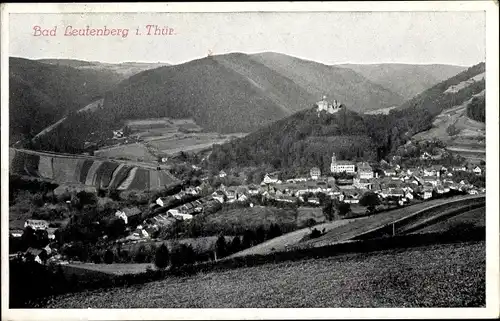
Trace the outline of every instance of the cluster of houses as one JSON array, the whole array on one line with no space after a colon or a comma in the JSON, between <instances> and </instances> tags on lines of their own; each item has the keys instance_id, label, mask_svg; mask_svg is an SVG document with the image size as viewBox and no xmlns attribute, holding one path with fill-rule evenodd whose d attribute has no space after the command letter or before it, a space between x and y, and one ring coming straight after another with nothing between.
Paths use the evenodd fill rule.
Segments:
<instances>
[{"instance_id":1,"label":"cluster of houses","mask_svg":"<svg viewBox=\"0 0 500 321\"><path fill-rule=\"evenodd\" d=\"M382 199L395 197L399 199L401 205L417 197L425 200L433 197L433 193L440 194L448 193L452 190L476 194L485 192L484 188L480 189L465 181L456 182L453 178L454 172L465 171L481 175L485 170L479 166L457 166L448 168L441 165L436 165L403 169L398 165L392 166L382 160L382 165L386 168L379 172L375 172L370 164L365 162L338 161L333 153L329 171L334 175L340 173L348 174L347 178L322 177L320 169L316 167L311 168L309 177L290 178L285 181L280 180L277 173L266 174L261 184L268 188L261 188L258 194L277 201L288 202L304 201L302 195L311 193L315 194L320 192L346 203L358 203L363 194L368 191L376 192ZM316 204L317 198L310 198L307 203Z\"/></svg>"}]
</instances>

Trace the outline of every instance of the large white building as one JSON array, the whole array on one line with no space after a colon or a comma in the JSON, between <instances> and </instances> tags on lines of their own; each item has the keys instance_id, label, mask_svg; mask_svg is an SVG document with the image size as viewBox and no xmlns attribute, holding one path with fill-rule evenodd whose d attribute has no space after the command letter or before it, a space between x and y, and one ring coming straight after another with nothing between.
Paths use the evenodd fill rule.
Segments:
<instances>
[{"instance_id":1,"label":"large white building","mask_svg":"<svg viewBox=\"0 0 500 321\"><path fill-rule=\"evenodd\" d=\"M355 165L353 162L347 161L337 161L335 153L333 153L332 158L331 164L330 168L332 173L342 173L342 172L354 174L356 172L355 169Z\"/></svg>"},{"instance_id":2,"label":"large white building","mask_svg":"<svg viewBox=\"0 0 500 321\"><path fill-rule=\"evenodd\" d=\"M371 166L366 162L361 162L357 164L357 170L359 179L372 179L374 176L373 170Z\"/></svg>"}]
</instances>

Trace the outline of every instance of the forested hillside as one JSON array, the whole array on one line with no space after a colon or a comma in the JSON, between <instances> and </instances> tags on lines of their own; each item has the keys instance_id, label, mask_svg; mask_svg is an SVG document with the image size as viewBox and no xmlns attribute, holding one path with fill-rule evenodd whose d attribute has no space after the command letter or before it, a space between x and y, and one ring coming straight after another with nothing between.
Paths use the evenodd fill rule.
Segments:
<instances>
[{"instance_id":1,"label":"forested hillside","mask_svg":"<svg viewBox=\"0 0 500 321\"><path fill-rule=\"evenodd\" d=\"M363 117L356 113L345 109L333 115L322 113L319 118L315 109L310 109L298 112L287 118L274 123L245 137L223 145L215 145L208 161L216 168L225 168L243 166L252 166L269 165L277 169L294 167L301 168L317 166L324 170L329 167L331 155L334 151L339 159L359 160L366 159L376 160L378 149L386 148L385 144L387 140L383 122L375 121L375 116Z\"/></svg>"},{"instance_id":2,"label":"forested hillside","mask_svg":"<svg viewBox=\"0 0 500 321\"><path fill-rule=\"evenodd\" d=\"M10 57L9 62L9 97L10 143L23 139L28 139L34 136L41 130L59 119L68 113L83 107L92 101L98 98L117 84L121 79L114 73L105 71L85 70L80 70L67 66L57 66L26 59Z\"/></svg>"},{"instance_id":3,"label":"forested hillside","mask_svg":"<svg viewBox=\"0 0 500 321\"><path fill-rule=\"evenodd\" d=\"M105 100L105 109L117 119L157 117L191 117L206 130L221 132L250 132L290 115L297 111L310 108L324 95L348 105L352 110L375 109L392 106L403 102L402 98L379 85L373 83L351 70L343 68L339 68L278 54L247 55L240 53L229 54L207 57L182 64L149 70L133 76L121 83L119 87L108 94Z\"/></svg>"}]
</instances>

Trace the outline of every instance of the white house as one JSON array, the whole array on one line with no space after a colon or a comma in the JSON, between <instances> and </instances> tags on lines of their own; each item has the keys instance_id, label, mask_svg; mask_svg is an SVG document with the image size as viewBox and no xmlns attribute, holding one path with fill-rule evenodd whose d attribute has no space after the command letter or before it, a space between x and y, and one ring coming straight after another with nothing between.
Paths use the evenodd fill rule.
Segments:
<instances>
[{"instance_id":1,"label":"white house","mask_svg":"<svg viewBox=\"0 0 500 321\"><path fill-rule=\"evenodd\" d=\"M226 177L227 175L228 174L224 171L222 169L219 173L219 177L222 178Z\"/></svg>"},{"instance_id":2,"label":"white house","mask_svg":"<svg viewBox=\"0 0 500 321\"><path fill-rule=\"evenodd\" d=\"M275 173L267 173L264 178L263 181L264 184L274 184L279 182L279 179L277 174Z\"/></svg>"},{"instance_id":3,"label":"white house","mask_svg":"<svg viewBox=\"0 0 500 321\"><path fill-rule=\"evenodd\" d=\"M138 207L133 207L131 208L125 208L121 210L119 210L115 212L115 216L122 219L123 220L125 224L128 224L128 219L132 217L141 214L141 212Z\"/></svg>"},{"instance_id":4,"label":"white house","mask_svg":"<svg viewBox=\"0 0 500 321\"><path fill-rule=\"evenodd\" d=\"M177 219L188 220L193 218L193 215L189 214L182 213L175 209L171 209L167 211L167 213L172 215L173 217Z\"/></svg>"},{"instance_id":5,"label":"white house","mask_svg":"<svg viewBox=\"0 0 500 321\"><path fill-rule=\"evenodd\" d=\"M432 198L432 189L428 188L425 188L423 191L423 192L422 196L424 200L427 199Z\"/></svg>"},{"instance_id":6,"label":"white house","mask_svg":"<svg viewBox=\"0 0 500 321\"><path fill-rule=\"evenodd\" d=\"M477 175L481 175L482 171L482 170L479 166L475 166L477 167L474 167L473 172Z\"/></svg>"},{"instance_id":7,"label":"white house","mask_svg":"<svg viewBox=\"0 0 500 321\"><path fill-rule=\"evenodd\" d=\"M385 169L384 171L384 175L387 176L391 177L396 175L396 171L393 169Z\"/></svg>"},{"instance_id":8,"label":"white house","mask_svg":"<svg viewBox=\"0 0 500 321\"><path fill-rule=\"evenodd\" d=\"M366 162L361 162L356 166L358 167L357 172L358 170L358 177L361 179L372 179L374 176L372 167Z\"/></svg>"},{"instance_id":9,"label":"white house","mask_svg":"<svg viewBox=\"0 0 500 321\"><path fill-rule=\"evenodd\" d=\"M166 206L168 204L169 200L169 198L167 197L160 197L156 200L156 204L157 204L162 207Z\"/></svg>"},{"instance_id":10,"label":"white house","mask_svg":"<svg viewBox=\"0 0 500 321\"><path fill-rule=\"evenodd\" d=\"M425 152L421 154L420 158L423 159L430 159L433 157L427 152Z\"/></svg>"},{"instance_id":11,"label":"white house","mask_svg":"<svg viewBox=\"0 0 500 321\"><path fill-rule=\"evenodd\" d=\"M24 226L25 228L29 226L30 227L35 230L46 230L48 227L48 222L44 220L42 220L28 219L27 221L26 219Z\"/></svg>"},{"instance_id":12,"label":"white house","mask_svg":"<svg viewBox=\"0 0 500 321\"><path fill-rule=\"evenodd\" d=\"M216 191L212 193L212 195L213 199L214 199L221 203L224 203L225 199L225 195L222 191L218 190L220 191Z\"/></svg>"},{"instance_id":13,"label":"white house","mask_svg":"<svg viewBox=\"0 0 500 321\"><path fill-rule=\"evenodd\" d=\"M317 167L313 167L312 169L311 167L310 173L311 179L316 180L321 176L321 172L319 168Z\"/></svg>"},{"instance_id":14,"label":"white house","mask_svg":"<svg viewBox=\"0 0 500 321\"><path fill-rule=\"evenodd\" d=\"M237 200L239 202L245 202L249 199L248 198L245 194L241 194L241 196L240 194Z\"/></svg>"}]
</instances>

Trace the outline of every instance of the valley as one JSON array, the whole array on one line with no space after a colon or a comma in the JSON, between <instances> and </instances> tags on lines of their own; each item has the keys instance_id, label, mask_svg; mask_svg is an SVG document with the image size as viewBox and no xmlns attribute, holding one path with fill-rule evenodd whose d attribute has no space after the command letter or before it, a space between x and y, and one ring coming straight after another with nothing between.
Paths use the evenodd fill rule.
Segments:
<instances>
[{"instance_id":1,"label":"valley","mask_svg":"<svg viewBox=\"0 0 500 321\"><path fill-rule=\"evenodd\" d=\"M15 305L54 307L130 307L130 294L141 297L132 307L284 307L301 305L314 307L349 306L357 307L386 306L474 305L484 305L483 274L471 273L484 267L484 210L486 187L484 101L484 63L467 68L449 65L329 65L272 52L252 54L236 53L209 56L176 65L131 63L111 64L73 60L11 60L16 65L11 75L15 110L13 131L16 139L9 151L9 222L12 279L35 284L40 292L15 294ZM408 292L406 288L419 289L430 279L452 292L463 283L453 283L452 274L475 286L457 296L445 295L436 290ZM59 93L50 81L64 75ZM362 300L341 295L345 291L358 291ZM223 299L215 300L198 290L200 286ZM21 64L38 71L43 77L26 73ZM421 257L447 258L433 265ZM40 121L31 121L38 112L44 114ZM380 284L391 290L381 295ZM290 276L300 281L286 285ZM50 281L60 287L43 286ZM413 73L422 79L407 79ZM25 269L32 271L27 282ZM463 254L476 249L474 256Z\"/></svg>"}]
</instances>

